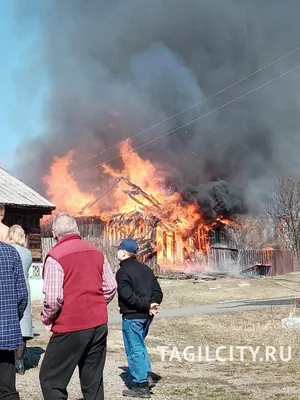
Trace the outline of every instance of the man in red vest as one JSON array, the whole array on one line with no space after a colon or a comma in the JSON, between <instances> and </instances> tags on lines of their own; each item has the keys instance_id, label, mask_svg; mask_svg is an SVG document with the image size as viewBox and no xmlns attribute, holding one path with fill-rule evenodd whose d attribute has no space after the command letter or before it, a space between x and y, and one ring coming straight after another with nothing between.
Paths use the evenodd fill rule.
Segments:
<instances>
[{"instance_id":1,"label":"man in red vest","mask_svg":"<svg viewBox=\"0 0 300 400\"><path fill-rule=\"evenodd\" d=\"M79 370L82 393L85 400L104 400L103 379L103 371L106 359L107 327L108 319L107 304L114 298L116 291L116 282L110 266L105 256L93 245L81 239L75 219L66 213L62 213L56 217L52 225L53 235L57 239L57 243L49 253L45 261L43 272L44 286L44 306L42 312L42 320L45 327L53 332L46 350L40 372L40 382L43 394L45 400L67 399L68 394L66 389L77 365Z\"/></svg>"}]
</instances>

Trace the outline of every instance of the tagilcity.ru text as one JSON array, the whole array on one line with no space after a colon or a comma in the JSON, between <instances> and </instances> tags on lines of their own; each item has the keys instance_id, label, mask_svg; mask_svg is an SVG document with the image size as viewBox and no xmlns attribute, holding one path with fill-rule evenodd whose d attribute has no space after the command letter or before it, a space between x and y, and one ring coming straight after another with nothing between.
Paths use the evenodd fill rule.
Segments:
<instances>
[{"instance_id":1,"label":"tagilcity.ru text","mask_svg":"<svg viewBox=\"0 0 300 400\"><path fill-rule=\"evenodd\" d=\"M199 347L192 346L188 346L180 350L175 346L171 347L167 346L160 346L156 349L160 350L161 361L176 362L181 362L185 361L190 362L229 362L237 361L246 362L289 362L292 358L292 350L291 346L280 346L276 347L272 346L219 346L212 348L209 346L197 346Z\"/></svg>"}]
</instances>

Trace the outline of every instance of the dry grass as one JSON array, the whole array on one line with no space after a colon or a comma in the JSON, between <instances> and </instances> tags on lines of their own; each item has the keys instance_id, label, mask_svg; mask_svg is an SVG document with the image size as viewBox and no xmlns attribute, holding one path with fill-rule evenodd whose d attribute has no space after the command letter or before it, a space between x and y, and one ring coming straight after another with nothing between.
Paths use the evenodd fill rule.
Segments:
<instances>
[{"instance_id":1,"label":"dry grass","mask_svg":"<svg viewBox=\"0 0 300 400\"><path fill-rule=\"evenodd\" d=\"M298 372L300 367L299 352L299 330L290 330L281 328L281 318L288 315L289 309L270 309L269 310L244 312L222 315L188 317L173 319L163 319L154 321L147 340L149 353L152 360L153 371L163 378L153 390L156 400L180 400L187 399L202 400L213 399L225 400L255 399L260 400L283 399L290 400L299 398ZM292 359L288 362L281 362L278 357L276 362L253 362L248 351L244 362L239 360L237 351L232 362L205 361L186 362L183 357L182 352L185 346L203 347L208 346L212 358L216 347L221 346L263 346L259 356L264 355L264 346L292 346ZM123 347L121 329L117 326L112 326L109 333L108 350L105 375L106 400L118 400L123 399L121 393L124 385L120 377L122 369L126 364ZM18 377L18 386L21 392L21 400L42 399L39 387L38 378L39 367L28 370L24 377ZM175 359L171 362L169 356L163 363L158 346L178 347L182 360ZM71 400L81 398L77 372L73 377L69 387ZM48 338L48 334L42 334L29 345L37 347L45 348Z\"/></svg>"},{"instance_id":2,"label":"dry grass","mask_svg":"<svg viewBox=\"0 0 300 400\"><path fill-rule=\"evenodd\" d=\"M165 299L162 307L168 308L212 304L222 301L259 299L268 298L273 298L289 296L300 296L300 274L291 274L289 275L275 278L269 277L255 279L251 278L244 279L226 278L218 279L214 281L206 281L194 284L193 280L161 281ZM277 284L278 282L290 288L287 288ZM241 284L247 284L250 286L238 286ZM290 281L284 281L281 279L287 279Z\"/></svg>"},{"instance_id":3,"label":"dry grass","mask_svg":"<svg viewBox=\"0 0 300 400\"><path fill-rule=\"evenodd\" d=\"M229 315L199 316L177 319L157 320L154 324L148 341L154 364L156 368L155 372L164 376L166 384L161 386L157 394L161 396L169 396L173 399L189 398L194 399L245 399L250 398L262 400L267 399L298 399L299 387L298 371L300 367L299 352L299 330L282 329L281 319L288 315L289 309L274 310L270 309L266 311L256 311L235 313ZM257 357L258 362L253 362L253 357L249 351L245 351L245 361L241 362L238 349L233 351L233 361L222 362L205 360L205 346L208 346L210 359L215 356L217 346L245 346L260 347ZM287 347L292 346L292 359L286 363L280 360L279 354L275 355L277 361L266 361L266 346L274 346L279 352L280 346L284 346L284 355L287 355ZM193 362L184 361L182 350L187 346L194 346L196 352L200 345L204 359ZM166 357L166 361L162 364L160 352L155 346L169 346L171 351L174 346L178 348L181 361L176 357L170 360L171 352ZM221 356L229 358L229 350L224 350Z\"/></svg>"},{"instance_id":4,"label":"dry grass","mask_svg":"<svg viewBox=\"0 0 300 400\"><path fill-rule=\"evenodd\" d=\"M296 273L274 278L270 277L256 279L248 278L244 279L226 278L218 279L214 281L205 281L201 283L194 284L192 280L160 280L161 285L164 293L164 300L162 306L163 309L175 308L191 306L214 304L221 301L244 300L271 298L275 298L289 296L300 296L300 273ZM33 319L40 319L41 303L33 302L32 307ZM117 296L109 306L109 312L118 312ZM276 284L276 282L289 287L287 288ZM250 286L238 286L245 283ZM210 288L216 288L216 290L210 290Z\"/></svg>"},{"instance_id":5,"label":"dry grass","mask_svg":"<svg viewBox=\"0 0 300 400\"><path fill-rule=\"evenodd\" d=\"M255 279L248 278L246 279L224 278L213 281L206 281L194 284L192 280L160 280L161 285L164 293L164 300L162 304L162 309L178 308L182 307L214 304L222 301L245 300L272 298L276 298L288 296L300 296L300 274L297 273L275 278L270 277ZM116 297L109 307L111 312L117 312L118 309ZM277 282L289 287L288 288L278 285ZM249 284L249 286L238 286L241 284ZM212 288L217 288L214 290L209 290ZM287 281L281 279L289 279Z\"/></svg>"}]
</instances>

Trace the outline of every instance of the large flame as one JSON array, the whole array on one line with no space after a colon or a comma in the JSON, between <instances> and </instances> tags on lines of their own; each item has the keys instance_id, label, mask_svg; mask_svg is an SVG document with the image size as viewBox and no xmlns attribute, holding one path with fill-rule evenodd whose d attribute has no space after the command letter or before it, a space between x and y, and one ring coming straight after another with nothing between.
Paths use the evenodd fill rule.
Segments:
<instances>
[{"instance_id":1,"label":"large flame","mask_svg":"<svg viewBox=\"0 0 300 400\"><path fill-rule=\"evenodd\" d=\"M50 168L49 174L42 179L47 188L47 195L56 206L56 212L60 212L65 211L75 215L79 212L90 202L95 200L95 197L91 194L82 192L79 188L77 183L70 173L69 169L75 152L71 151L64 157L54 157L53 162ZM88 216L88 210L86 214Z\"/></svg>"},{"instance_id":2,"label":"large flame","mask_svg":"<svg viewBox=\"0 0 300 400\"><path fill-rule=\"evenodd\" d=\"M178 227L183 233L194 228L195 224L201 217L196 205L183 202L182 198L179 193L170 194L168 189L165 185L166 178L168 173L161 168L155 166L148 160L142 159L131 147L128 140L120 145L120 153L124 166L123 171L118 171L107 165L103 166L105 174L116 179L123 177L136 185L149 195L150 200L137 193L136 199L142 203L144 207L133 201L126 193L129 188L126 181L121 180L118 186L118 190L111 193L113 208L113 212L117 213L122 212L130 212L133 208L140 209L146 209L149 213L150 211L163 220L168 223L176 223Z\"/></svg>"},{"instance_id":3,"label":"large flame","mask_svg":"<svg viewBox=\"0 0 300 400\"><path fill-rule=\"evenodd\" d=\"M114 227L109 232L109 236L116 240L120 238L119 232L128 235L133 229L143 237L147 236L146 228L137 219L133 218L131 224L124 224L123 214L131 216L135 214L158 218L162 225L156 229L155 246L159 263L169 269L174 269L177 261L184 267L180 269L193 268L200 269L204 267L200 261L201 253L209 248L208 233L215 224L207 224L202 217L197 204L193 204L185 202L179 192L171 193L165 184L168 173L162 167L154 165L148 160L142 159L131 147L129 141L126 141L119 146L120 156L124 167L119 171L106 164L102 166L102 175L108 178L107 187L112 189L107 191L105 203L93 193L87 193L81 190L76 179L76 174L72 175L70 171L74 152L70 152L64 157L55 157L52 164L48 175L44 177L44 182L47 186L47 195L56 206L56 211L66 211L73 215L99 215L102 220L111 221L112 217L115 218ZM232 223L228 220L220 218L217 222L227 225Z\"/></svg>"}]
</instances>

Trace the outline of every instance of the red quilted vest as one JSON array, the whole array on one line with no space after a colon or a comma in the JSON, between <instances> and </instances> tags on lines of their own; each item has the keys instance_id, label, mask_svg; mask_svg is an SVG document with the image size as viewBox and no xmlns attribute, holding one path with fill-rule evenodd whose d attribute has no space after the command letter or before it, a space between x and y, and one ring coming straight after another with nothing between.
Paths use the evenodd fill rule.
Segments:
<instances>
[{"instance_id":1,"label":"red quilted vest","mask_svg":"<svg viewBox=\"0 0 300 400\"><path fill-rule=\"evenodd\" d=\"M108 323L108 315L106 302L103 294L102 283L104 256L95 246L82 240L78 234L71 234L61 238L51 250L48 255L57 261L62 267L64 271L64 282L63 286L64 298L63 305L58 317L55 321L52 327L52 331L58 333L64 333L88 329Z\"/></svg>"}]
</instances>

